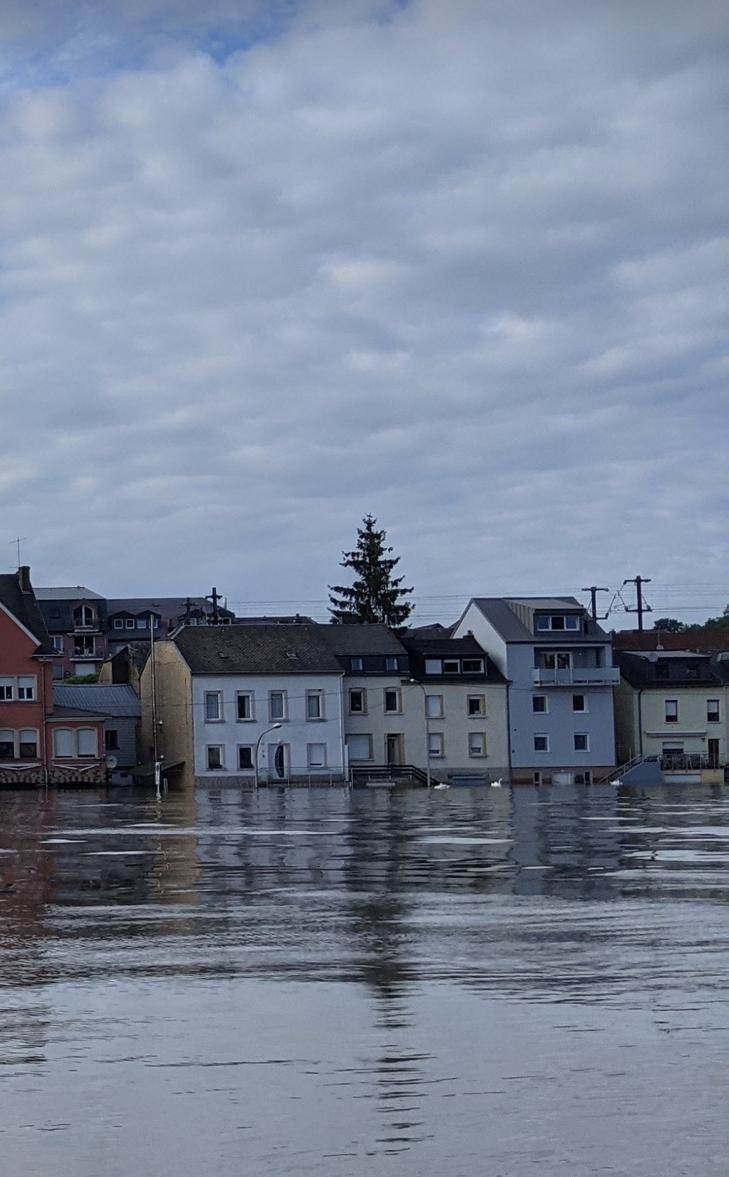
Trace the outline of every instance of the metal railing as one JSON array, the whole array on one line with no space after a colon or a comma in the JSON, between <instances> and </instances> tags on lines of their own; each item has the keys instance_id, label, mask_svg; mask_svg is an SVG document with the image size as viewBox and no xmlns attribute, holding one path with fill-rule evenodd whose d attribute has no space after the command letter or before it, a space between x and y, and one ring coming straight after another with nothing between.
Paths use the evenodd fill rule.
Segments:
<instances>
[{"instance_id":1,"label":"metal railing","mask_svg":"<svg viewBox=\"0 0 729 1177\"><path fill-rule=\"evenodd\" d=\"M581 686L618 685L620 673L618 667L590 667L550 668L541 667L533 669L533 681L536 686Z\"/></svg>"}]
</instances>

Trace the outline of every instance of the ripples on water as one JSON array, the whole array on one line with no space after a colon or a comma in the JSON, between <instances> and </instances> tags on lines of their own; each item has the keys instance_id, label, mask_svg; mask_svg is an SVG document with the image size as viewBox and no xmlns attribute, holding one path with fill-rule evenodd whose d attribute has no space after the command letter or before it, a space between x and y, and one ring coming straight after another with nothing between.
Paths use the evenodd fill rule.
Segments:
<instances>
[{"instance_id":1,"label":"ripples on water","mask_svg":"<svg viewBox=\"0 0 729 1177\"><path fill-rule=\"evenodd\" d=\"M704 1177L727 1173L726 1095L729 844L729 791L694 788L632 792L603 788L419 791L272 790L203 792L156 801L124 793L0 794L0 1172L20 1177L94 1177L100 1174L279 1175L421 1174L426 1177L617 1174Z\"/></svg>"}]
</instances>

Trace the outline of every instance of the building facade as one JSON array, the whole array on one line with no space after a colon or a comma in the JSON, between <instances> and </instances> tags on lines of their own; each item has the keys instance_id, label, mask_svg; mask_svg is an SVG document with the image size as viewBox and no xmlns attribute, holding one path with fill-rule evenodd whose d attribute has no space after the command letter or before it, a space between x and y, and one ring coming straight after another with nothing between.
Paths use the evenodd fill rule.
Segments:
<instances>
[{"instance_id":1,"label":"building facade","mask_svg":"<svg viewBox=\"0 0 729 1177\"><path fill-rule=\"evenodd\" d=\"M615 766L613 689L619 681L619 670L612 665L611 640L575 598L473 598L454 628L454 637L473 635L508 681L509 768L512 781L536 783L557 782L589 783L608 775Z\"/></svg>"},{"instance_id":2,"label":"building facade","mask_svg":"<svg viewBox=\"0 0 729 1177\"><path fill-rule=\"evenodd\" d=\"M108 652L106 602L102 596L83 586L53 588L37 588L35 594L56 654L53 665L53 675L56 679L97 675Z\"/></svg>"}]
</instances>

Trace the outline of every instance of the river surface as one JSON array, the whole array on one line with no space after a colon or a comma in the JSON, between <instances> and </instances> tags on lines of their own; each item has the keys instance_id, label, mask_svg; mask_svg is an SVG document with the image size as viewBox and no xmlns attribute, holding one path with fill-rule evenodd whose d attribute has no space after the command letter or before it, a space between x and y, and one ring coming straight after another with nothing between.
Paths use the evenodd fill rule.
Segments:
<instances>
[{"instance_id":1,"label":"river surface","mask_svg":"<svg viewBox=\"0 0 729 1177\"><path fill-rule=\"evenodd\" d=\"M608 1174L623 1177L727 1177L729 1156L729 789L669 788L638 791L559 787L439 791L225 790L153 799L141 793L0 793L0 1171L4 1177L152 1177L417 1175L421 1177L560 1177Z\"/></svg>"}]
</instances>

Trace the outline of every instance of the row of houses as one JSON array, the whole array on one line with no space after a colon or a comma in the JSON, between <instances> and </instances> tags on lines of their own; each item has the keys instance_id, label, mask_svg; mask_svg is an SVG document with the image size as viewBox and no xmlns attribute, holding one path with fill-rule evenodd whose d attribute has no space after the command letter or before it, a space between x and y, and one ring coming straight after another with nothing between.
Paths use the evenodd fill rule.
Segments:
<instances>
[{"instance_id":1,"label":"row of houses","mask_svg":"<svg viewBox=\"0 0 729 1177\"><path fill-rule=\"evenodd\" d=\"M106 654L98 683L83 686L61 682L54 668L67 657L52 640L27 567L0 579L0 783L22 783L145 779L158 767L171 784L400 779L483 783L504 777L514 783L592 783L612 776L627 761L649 763L654 774L691 774L699 779L723 779L728 747L729 661L718 655L674 650L622 651L574 597L473 598L455 625L415 628L397 636L382 625L321 625L303 617L234 619L177 601L150 631L134 680L115 682L115 665L133 645L139 655L138 635ZM96 624L85 613L72 624Z\"/></svg>"}]
</instances>

